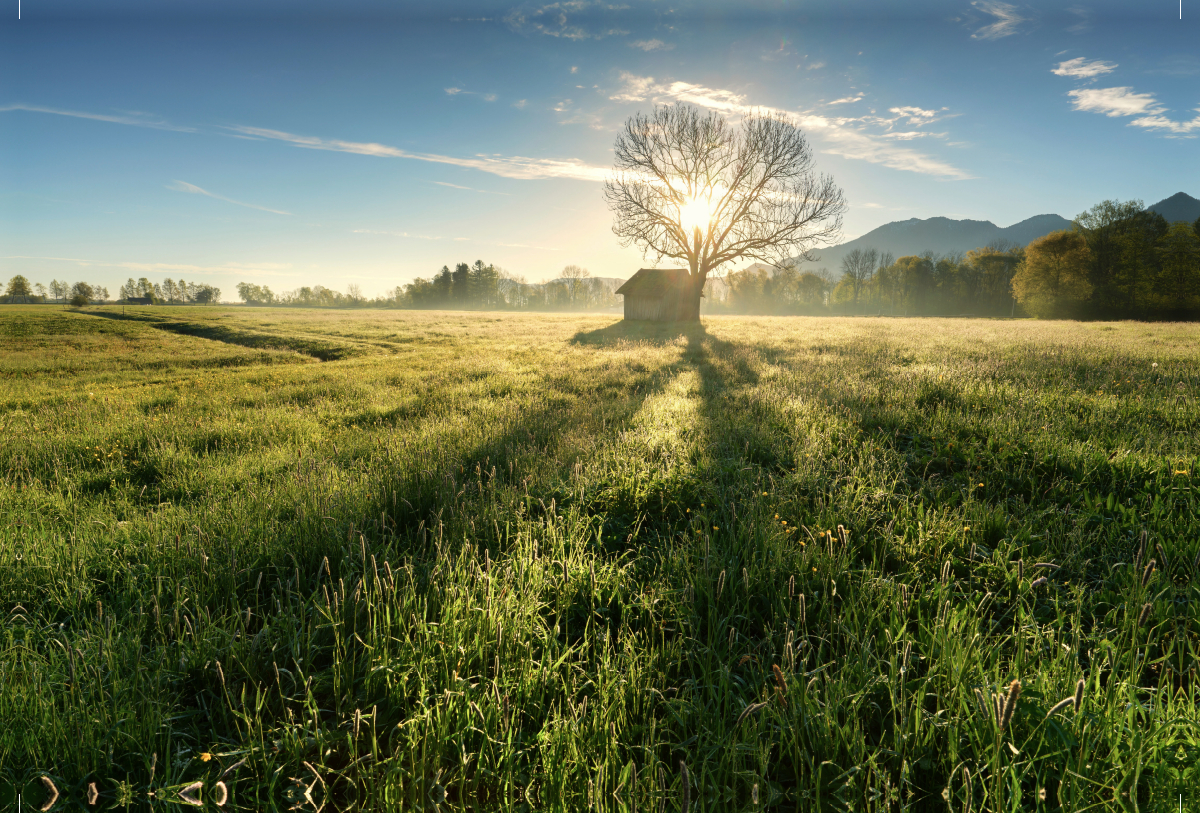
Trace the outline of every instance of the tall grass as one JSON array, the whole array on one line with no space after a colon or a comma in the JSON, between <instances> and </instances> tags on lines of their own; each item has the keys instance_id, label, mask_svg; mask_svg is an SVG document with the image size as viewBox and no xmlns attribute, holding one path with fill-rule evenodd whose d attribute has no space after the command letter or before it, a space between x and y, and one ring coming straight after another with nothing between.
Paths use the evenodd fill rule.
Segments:
<instances>
[{"instance_id":1,"label":"tall grass","mask_svg":"<svg viewBox=\"0 0 1200 813\"><path fill-rule=\"evenodd\" d=\"M5 619L0 667L0 778L28 804L48 800L50 780L64 803L145 806L191 799L228 809L851 810L1200 809L1197 565L1200 549L1196 326L931 320L711 318L702 327L632 326L601 317L177 309L138 317L14 307L0 312L0 479L0 588Z\"/></svg>"}]
</instances>

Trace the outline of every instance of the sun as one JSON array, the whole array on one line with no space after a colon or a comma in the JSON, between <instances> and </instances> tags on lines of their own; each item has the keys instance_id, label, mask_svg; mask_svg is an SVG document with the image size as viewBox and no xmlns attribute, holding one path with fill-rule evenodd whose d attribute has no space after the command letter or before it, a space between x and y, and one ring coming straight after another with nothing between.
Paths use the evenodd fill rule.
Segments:
<instances>
[{"instance_id":1,"label":"sun","mask_svg":"<svg viewBox=\"0 0 1200 813\"><path fill-rule=\"evenodd\" d=\"M698 195L685 199L684 203L679 206L680 224L689 236L693 233L694 228L699 227L702 233L706 233L711 222L713 214L713 205L711 199L706 196Z\"/></svg>"}]
</instances>

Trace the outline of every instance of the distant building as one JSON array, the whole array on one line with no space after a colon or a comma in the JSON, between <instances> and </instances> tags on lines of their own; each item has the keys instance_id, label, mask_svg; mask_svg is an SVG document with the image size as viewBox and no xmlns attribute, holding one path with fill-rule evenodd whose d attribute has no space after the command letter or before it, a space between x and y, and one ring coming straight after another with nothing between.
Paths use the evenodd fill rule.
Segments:
<instances>
[{"instance_id":1,"label":"distant building","mask_svg":"<svg viewBox=\"0 0 1200 813\"><path fill-rule=\"evenodd\" d=\"M653 269L643 268L639 270L614 292L624 296L624 319L629 320L658 321L664 322L688 320L689 311L688 295L691 283L688 270L683 268Z\"/></svg>"}]
</instances>

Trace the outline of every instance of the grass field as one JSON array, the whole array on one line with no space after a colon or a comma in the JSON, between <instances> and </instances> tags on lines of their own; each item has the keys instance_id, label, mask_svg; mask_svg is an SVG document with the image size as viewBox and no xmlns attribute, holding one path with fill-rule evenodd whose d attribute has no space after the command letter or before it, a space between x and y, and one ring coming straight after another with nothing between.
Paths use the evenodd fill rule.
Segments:
<instances>
[{"instance_id":1,"label":"grass field","mask_svg":"<svg viewBox=\"0 0 1200 813\"><path fill-rule=\"evenodd\" d=\"M185 308L91 309L9 306L0 310L0 586L5 620L0 658L0 803L42 804L53 781L66 810L83 806L93 785L101 807L166 805L182 792L227 809L850 810L1200 810L1199 578L1200 325L913 319L708 318L702 326L631 327L610 317Z\"/></svg>"}]
</instances>

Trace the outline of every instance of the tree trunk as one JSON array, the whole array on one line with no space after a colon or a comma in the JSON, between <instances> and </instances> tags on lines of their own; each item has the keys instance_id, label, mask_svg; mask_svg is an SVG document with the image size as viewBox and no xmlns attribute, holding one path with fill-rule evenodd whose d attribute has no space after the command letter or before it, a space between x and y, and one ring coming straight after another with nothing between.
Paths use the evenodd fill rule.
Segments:
<instances>
[{"instance_id":1,"label":"tree trunk","mask_svg":"<svg viewBox=\"0 0 1200 813\"><path fill-rule=\"evenodd\" d=\"M700 307L704 283L704 277L696 275L689 282L688 288L685 294L681 309L681 321L699 322L700 318Z\"/></svg>"}]
</instances>

